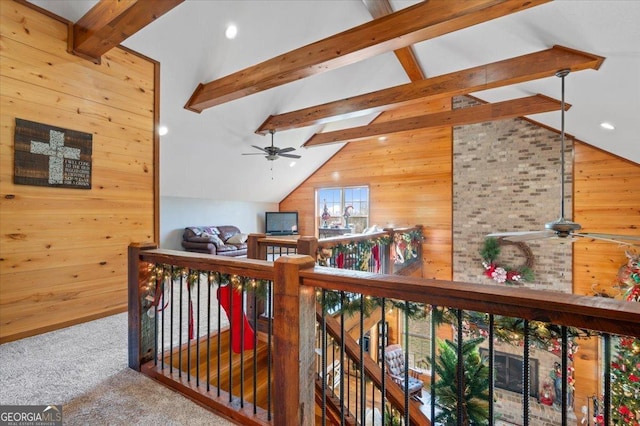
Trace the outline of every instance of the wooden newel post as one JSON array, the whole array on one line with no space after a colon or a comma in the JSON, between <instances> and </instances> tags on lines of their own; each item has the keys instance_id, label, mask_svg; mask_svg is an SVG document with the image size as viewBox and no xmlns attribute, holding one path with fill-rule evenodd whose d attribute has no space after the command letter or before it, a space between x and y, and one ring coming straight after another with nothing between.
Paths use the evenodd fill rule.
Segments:
<instances>
[{"instance_id":1,"label":"wooden newel post","mask_svg":"<svg viewBox=\"0 0 640 426\"><path fill-rule=\"evenodd\" d=\"M149 285L150 265L139 261L140 252L144 250L157 249L156 243L133 243L128 248L128 349L129 367L140 372L141 364L152 357L153 343L153 336L149 339L148 333L153 320L146 315L143 315L142 300L145 292L144 289Z\"/></svg>"},{"instance_id":2,"label":"wooden newel post","mask_svg":"<svg viewBox=\"0 0 640 426\"><path fill-rule=\"evenodd\" d=\"M267 260L267 247L263 244L259 244L259 239L266 237L266 234L260 233L252 233L248 235L247 244L247 258L252 259Z\"/></svg>"},{"instance_id":3,"label":"wooden newel post","mask_svg":"<svg viewBox=\"0 0 640 426\"><path fill-rule=\"evenodd\" d=\"M395 232L393 228L384 228L384 231L389 233L390 240L389 244L381 247L382 249L380 254L381 264L381 268L380 272L383 274L393 274L393 266L394 264L391 253L392 247L394 247L394 240Z\"/></svg>"},{"instance_id":4,"label":"wooden newel post","mask_svg":"<svg viewBox=\"0 0 640 426\"><path fill-rule=\"evenodd\" d=\"M304 255L293 255L279 257L275 262L274 301L274 325L273 329L274 347L274 425L284 426L315 425L314 411L315 407L314 391L315 381L315 288L300 286L299 270L314 267L315 261L312 257Z\"/></svg>"},{"instance_id":5,"label":"wooden newel post","mask_svg":"<svg viewBox=\"0 0 640 426\"><path fill-rule=\"evenodd\" d=\"M302 236L297 240L297 253L311 256L315 260L317 256L318 241L316 237Z\"/></svg>"}]
</instances>

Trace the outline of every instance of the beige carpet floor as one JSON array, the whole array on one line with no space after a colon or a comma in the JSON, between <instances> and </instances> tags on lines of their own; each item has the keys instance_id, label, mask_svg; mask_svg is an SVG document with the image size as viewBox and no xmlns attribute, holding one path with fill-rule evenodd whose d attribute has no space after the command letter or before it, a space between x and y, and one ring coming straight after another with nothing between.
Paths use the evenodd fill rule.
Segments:
<instances>
[{"instance_id":1,"label":"beige carpet floor","mask_svg":"<svg viewBox=\"0 0 640 426\"><path fill-rule=\"evenodd\" d=\"M233 425L234 423L222 418L141 374L127 367L127 314L123 313L83 324L0 345L0 405L63 405L63 423L67 425Z\"/></svg>"}]
</instances>

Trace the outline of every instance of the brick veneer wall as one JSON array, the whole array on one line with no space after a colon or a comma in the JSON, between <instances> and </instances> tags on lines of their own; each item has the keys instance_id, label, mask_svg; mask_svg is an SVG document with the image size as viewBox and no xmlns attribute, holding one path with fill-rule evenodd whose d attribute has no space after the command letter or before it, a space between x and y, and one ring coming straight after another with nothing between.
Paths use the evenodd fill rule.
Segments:
<instances>
[{"instance_id":1,"label":"brick veneer wall","mask_svg":"<svg viewBox=\"0 0 640 426\"><path fill-rule=\"evenodd\" d=\"M483 275L482 259L479 253L486 234L493 232L543 230L545 223L558 219L560 212L560 135L523 119L513 119L454 127L453 182L453 280L489 285L502 285ZM535 280L522 284L528 287L570 293L572 289L572 247L570 243L560 243L558 239L527 242L533 255ZM522 397L514 392L497 390L495 409L499 419L519 424L522 420ZM530 419L541 425L559 424L559 412L532 399L530 403ZM571 220L572 191L571 184L573 146L567 137L565 155L565 216ZM540 360L539 378L541 387L559 357L543 351L534 351L533 357ZM503 246L498 262L502 265L523 265L527 259L516 246ZM472 98L459 97L454 100L454 109L477 104ZM499 350L522 355L522 347L503 344ZM575 424L575 416L571 415L570 423Z\"/></svg>"},{"instance_id":2,"label":"brick veneer wall","mask_svg":"<svg viewBox=\"0 0 640 426\"><path fill-rule=\"evenodd\" d=\"M512 119L454 127L453 188L453 202L454 280L487 284L496 284L483 274L482 260L479 254L485 235L492 232L543 230L545 223L558 219L560 211L560 135L522 119ZM533 253L535 280L524 285L534 288L566 292L572 292L572 248L570 243L561 244L558 240L540 240L527 243ZM565 156L566 179L565 188L565 217L571 218L571 168L572 144L567 137ZM498 262L503 265L523 265L526 259L517 247L507 246L502 248ZM466 97L459 97L454 100L454 109L471 105L476 102Z\"/></svg>"}]
</instances>

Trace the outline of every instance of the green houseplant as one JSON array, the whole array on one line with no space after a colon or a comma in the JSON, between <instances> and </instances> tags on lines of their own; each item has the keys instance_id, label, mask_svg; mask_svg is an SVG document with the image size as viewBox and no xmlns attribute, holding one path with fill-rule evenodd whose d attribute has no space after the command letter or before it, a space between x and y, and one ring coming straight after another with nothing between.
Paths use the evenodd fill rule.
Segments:
<instances>
[{"instance_id":1,"label":"green houseplant","mask_svg":"<svg viewBox=\"0 0 640 426\"><path fill-rule=\"evenodd\" d=\"M445 425L488 425L488 408L489 368L479 353L478 346L485 338L480 337L462 342L462 351L464 370L464 377L459 381L457 364L458 358L456 344L448 340L439 342L439 351L436 361L435 368L438 378L435 384L436 404L439 410L435 423ZM463 418L458 423L458 386L463 386L464 398L461 402Z\"/></svg>"}]
</instances>

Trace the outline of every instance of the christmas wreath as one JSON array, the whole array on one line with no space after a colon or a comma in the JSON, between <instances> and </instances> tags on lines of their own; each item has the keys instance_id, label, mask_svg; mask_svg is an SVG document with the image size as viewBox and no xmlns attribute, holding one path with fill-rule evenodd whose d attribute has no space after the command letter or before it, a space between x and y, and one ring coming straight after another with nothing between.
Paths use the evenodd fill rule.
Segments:
<instances>
[{"instance_id":1,"label":"christmas wreath","mask_svg":"<svg viewBox=\"0 0 640 426\"><path fill-rule=\"evenodd\" d=\"M501 239L491 238L486 238L480 252L482 259L482 264L485 270L483 274L499 283L513 284L517 284L523 281L531 281L535 278L532 270L533 264L533 256L531 251L526 244L519 242L513 242ZM496 260L500 254L502 245L512 245L517 247L525 255L526 259L525 264L519 267L512 267L504 265L500 265Z\"/></svg>"}]
</instances>

